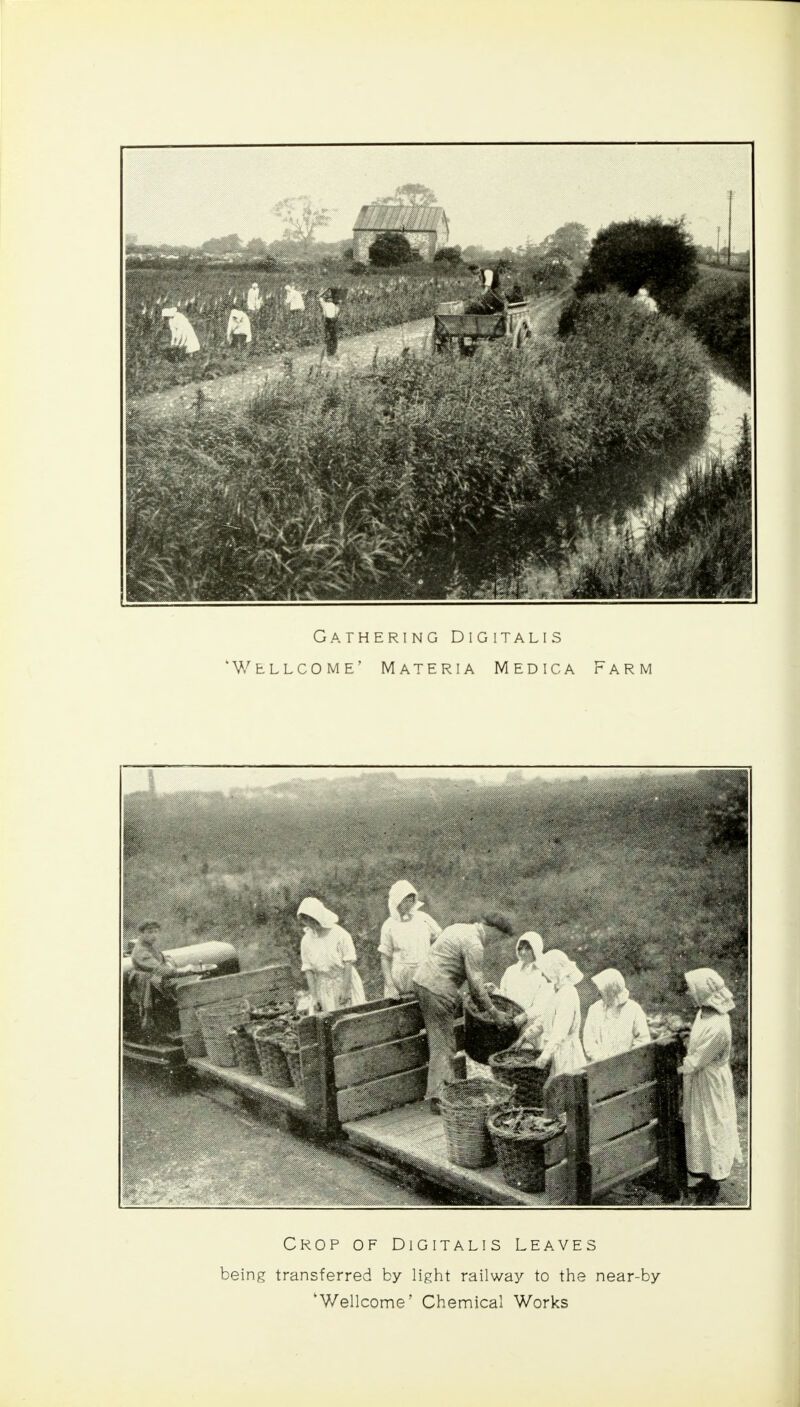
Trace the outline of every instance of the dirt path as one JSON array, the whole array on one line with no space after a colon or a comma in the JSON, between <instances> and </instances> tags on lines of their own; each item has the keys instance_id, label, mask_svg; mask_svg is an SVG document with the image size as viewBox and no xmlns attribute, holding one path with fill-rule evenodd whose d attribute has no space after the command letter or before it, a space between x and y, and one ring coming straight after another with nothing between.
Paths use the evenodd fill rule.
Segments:
<instances>
[{"instance_id":1,"label":"dirt path","mask_svg":"<svg viewBox=\"0 0 800 1407\"><path fill-rule=\"evenodd\" d=\"M308 375L312 369L332 377L366 369L378 358L396 357L407 351L415 356L432 353L433 317L397 325L341 340L337 361L329 361L319 348L311 348L280 356L273 356L239 373L209 381L194 382L160 392L130 398L128 408L136 413L137 419L164 420L196 411L200 392L204 408L218 405L227 408L242 408L266 382L286 377L289 362L294 376ZM554 323L565 294L546 295L532 306L531 321L534 332L542 333Z\"/></svg>"},{"instance_id":2,"label":"dirt path","mask_svg":"<svg viewBox=\"0 0 800 1407\"><path fill-rule=\"evenodd\" d=\"M154 1082L148 1072L126 1071L123 1094L122 1205L127 1206L170 1207L337 1206L428 1206L430 1200L324 1147L288 1133L241 1110L235 1097L222 1089L210 1095L194 1090L173 1093Z\"/></svg>"}]
</instances>

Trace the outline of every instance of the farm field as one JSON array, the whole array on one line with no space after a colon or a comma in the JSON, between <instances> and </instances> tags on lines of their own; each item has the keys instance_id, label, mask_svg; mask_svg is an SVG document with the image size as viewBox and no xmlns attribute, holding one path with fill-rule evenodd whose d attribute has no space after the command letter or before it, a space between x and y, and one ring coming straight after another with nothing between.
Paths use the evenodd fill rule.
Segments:
<instances>
[{"instance_id":1,"label":"farm field","mask_svg":"<svg viewBox=\"0 0 800 1407\"><path fill-rule=\"evenodd\" d=\"M517 933L534 927L549 946L563 947L589 976L606 966L620 967L635 998L649 1011L683 1011L683 971L711 965L723 973L734 992L734 1067L740 1093L747 1087L748 879L746 774L740 773L655 773L480 785L475 781L364 773L361 779L288 781L251 796L214 794L130 795L125 801L123 914L126 937L147 917L161 921L163 947L179 947L203 938L233 941L246 968L278 960L290 962L298 989L302 987L296 907L306 894L316 894L337 912L354 939L367 998L382 995L377 945L390 883L402 876L417 884L428 909L442 925L496 908L510 915ZM487 974L496 982L514 955L511 939L487 951ZM586 980L578 988L584 1012L595 991Z\"/></svg>"},{"instance_id":2,"label":"farm field","mask_svg":"<svg viewBox=\"0 0 800 1407\"><path fill-rule=\"evenodd\" d=\"M340 317L340 336L344 338L430 316L438 302L461 298L475 290L475 277L465 269L455 273L435 272L428 266L424 269L394 273L358 275L338 271L328 275L324 270L271 273L243 271L235 268L157 269L127 268L125 278L125 376L127 396L134 396L238 373L244 365L257 365L308 347L322 347L322 322L316 295L330 282L345 292ZM170 362L163 354L169 339L162 322L161 309L173 305L187 315L200 341L200 352L182 362ZM264 306L251 316L253 340L246 354L229 347L226 340L228 318L235 296L244 308L249 287L257 281ZM305 310L289 313L284 300L284 285L294 282L305 295Z\"/></svg>"},{"instance_id":3,"label":"farm field","mask_svg":"<svg viewBox=\"0 0 800 1407\"><path fill-rule=\"evenodd\" d=\"M480 543L491 526L512 541L531 526L544 538L563 536L564 494L574 517L599 485L609 500L605 511L625 509L665 472L654 461L669 445L701 438L708 422L710 379L706 354L681 323L671 318L643 319L625 296L613 292L584 300L575 334L563 342L545 334L523 353L496 345L466 360L445 355L387 360L346 378L308 373L269 381L247 407L198 405L196 414L155 422L131 409L127 437L127 591L129 600L250 600L371 598L410 594L430 598L462 593L441 577L453 551ZM492 566L487 546L482 571Z\"/></svg>"}]
</instances>

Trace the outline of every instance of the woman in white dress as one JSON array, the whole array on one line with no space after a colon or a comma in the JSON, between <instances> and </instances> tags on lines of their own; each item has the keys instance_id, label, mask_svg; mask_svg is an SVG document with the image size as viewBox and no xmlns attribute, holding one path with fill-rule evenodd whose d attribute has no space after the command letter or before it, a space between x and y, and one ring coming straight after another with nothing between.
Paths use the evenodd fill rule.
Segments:
<instances>
[{"instance_id":1,"label":"woman in white dress","mask_svg":"<svg viewBox=\"0 0 800 1407\"><path fill-rule=\"evenodd\" d=\"M303 900L296 913L303 926L301 945L301 967L305 974L310 996L310 1010L327 1012L364 1003L365 997L363 986L356 967L357 955L351 936L338 922L338 915L329 910L316 898L310 897Z\"/></svg>"},{"instance_id":2,"label":"woman in white dress","mask_svg":"<svg viewBox=\"0 0 800 1407\"><path fill-rule=\"evenodd\" d=\"M442 930L432 917L423 911L423 906L414 887L407 880L398 880L390 889L388 899L389 916L382 925L378 949L384 981L384 998L395 998L414 994L413 981L418 967L427 958L431 943Z\"/></svg>"},{"instance_id":3,"label":"woman in white dress","mask_svg":"<svg viewBox=\"0 0 800 1407\"><path fill-rule=\"evenodd\" d=\"M679 1071L683 1076L683 1116L685 1131L687 1167L691 1175L701 1179L695 1190L698 1203L711 1206L719 1199L721 1182L729 1176L733 1163L743 1161L737 1127L735 1098L730 1061L732 1037L729 1013L735 1006L731 993L718 973L711 969L695 969L684 974L689 992L698 1009L689 1040L687 1052Z\"/></svg>"},{"instance_id":4,"label":"woman in white dress","mask_svg":"<svg viewBox=\"0 0 800 1407\"><path fill-rule=\"evenodd\" d=\"M584 1052L590 1061L597 1061L628 1052L639 1046L650 1043L651 1038L644 1013L640 1005L631 998L622 975L617 969L605 969L591 979L600 993L600 999L591 1006L587 1014L583 1035Z\"/></svg>"},{"instance_id":5,"label":"woman in white dress","mask_svg":"<svg viewBox=\"0 0 800 1407\"><path fill-rule=\"evenodd\" d=\"M549 1023L555 998L555 989L537 964L544 951L543 938L536 932L530 931L521 935L516 944L517 961L505 970L500 984L499 993L517 1002L523 1009L523 1016L516 1019L521 1032L518 1044L541 1050L544 1037L544 1029Z\"/></svg>"},{"instance_id":6,"label":"woman in white dress","mask_svg":"<svg viewBox=\"0 0 800 1407\"><path fill-rule=\"evenodd\" d=\"M537 964L556 992L549 1018L545 1025L542 1049L535 1063L538 1068L550 1067L550 1075L579 1071L585 1067L586 1060L580 1037L581 1012L579 999L575 987L582 979L583 974L574 962L561 950L551 949L539 958Z\"/></svg>"}]
</instances>

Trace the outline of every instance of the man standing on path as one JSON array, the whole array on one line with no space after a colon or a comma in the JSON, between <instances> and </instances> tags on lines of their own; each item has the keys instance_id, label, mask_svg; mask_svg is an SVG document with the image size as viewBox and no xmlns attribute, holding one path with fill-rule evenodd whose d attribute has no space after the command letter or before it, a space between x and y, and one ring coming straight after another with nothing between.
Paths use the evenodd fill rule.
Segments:
<instances>
[{"instance_id":1,"label":"man standing on path","mask_svg":"<svg viewBox=\"0 0 800 1407\"><path fill-rule=\"evenodd\" d=\"M494 1005L486 985L483 969L484 943L489 939L514 933L509 920L501 915L492 913L477 922L453 924L444 929L432 944L428 956L416 971L413 987L421 1008L429 1045L429 1062L426 1094L432 1113L440 1113L440 1097L443 1084L455 1078L454 1062L456 1051L454 1023L461 1011L461 989L465 982L476 1005L487 1013L497 1025L514 1031L517 1022Z\"/></svg>"},{"instance_id":2,"label":"man standing on path","mask_svg":"<svg viewBox=\"0 0 800 1407\"><path fill-rule=\"evenodd\" d=\"M318 299L323 318L325 352L328 357L336 358L338 349L338 322L340 307L340 297L338 289L328 288L321 292Z\"/></svg>"}]
</instances>

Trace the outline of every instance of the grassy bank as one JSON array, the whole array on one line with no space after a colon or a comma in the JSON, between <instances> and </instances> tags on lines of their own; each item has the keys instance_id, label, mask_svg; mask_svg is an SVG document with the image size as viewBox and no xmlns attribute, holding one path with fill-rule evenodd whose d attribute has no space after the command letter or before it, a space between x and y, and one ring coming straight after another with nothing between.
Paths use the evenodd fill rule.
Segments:
<instances>
[{"instance_id":1,"label":"grassy bank","mask_svg":"<svg viewBox=\"0 0 800 1407\"><path fill-rule=\"evenodd\" d=\"M744 774L655 773L649 776L561 780L480 787L475 782L377 777L351 781L288 783L259 799L216 796L129 797L126 803L124 903L125 929L131 933L143 918L158 917L167 948L208 937L233 941L246 967L280 959L291 963L295 982L302 987L295 911L302 896L316 893L338 913L355 940L368 998L382 994L377 946L389 885L402 875L415 882L440 925L498 907L512 918L518 933L532 927L573 956L588 976L611 964L624 971L634 996L649 1009L681 1009L684 971L693 966L718 966L738 997L734 1016L737 1062L745 1063L747 1011L747 850L713 843L720 792L733 787L746 796ZM496 981L512 958L513 942L504 939L487 957L488 975ZM584 1006L594 990L585 982L580 989Z\"/></svg>"},{"instance_id":2,"label":"grassy bank","mask_svg":"<svg viewBox=\"0 0 800 1407\"><path fill-rule=\"evenodd\" d=\"M748 598L752 589L752 482L750 425L745 419L738 446L732 455L710 454L690 470L680 495L635 538L629 529L621 534L596 534L575 543L565 565L558 571L562 594L568 598Z\"/></svg>"},{"instance_id":3,"label":"grassy bank","mask_svg":"<svg viewBox=\"0 0 800 1407\"><path fill-rule=\"evenodd\" d=\"M557 483L600 475L620 456L652 453L672 439L702 430L708 415L708 370L696 341L671 318L647 319L622 295L608 294L583 300L575 334L565 342L544 341L530 354L495 346L467 361L445 357L397 360L363 376L333 379L319 376L267 384L247 415L205 410L194 421L155 426L129 418L127 445L128 595L133 600L305 599L405 594L402 584L446 531L454 536L498 520L515 505L545 501Z\"/></svg>"},{"instance_id":4,"label":"grassy bank","mask_svg":"<svg viewBox=\"0 0 800 1407\"><path fill-rule=\"evenodd\" d=\"M750 282L747 274L724 270L704 269L696 286L688 295L682 313L683 320L718 360L722 370L747 389L750 388L751 360Z\"/></svg>"}]
</instances>

